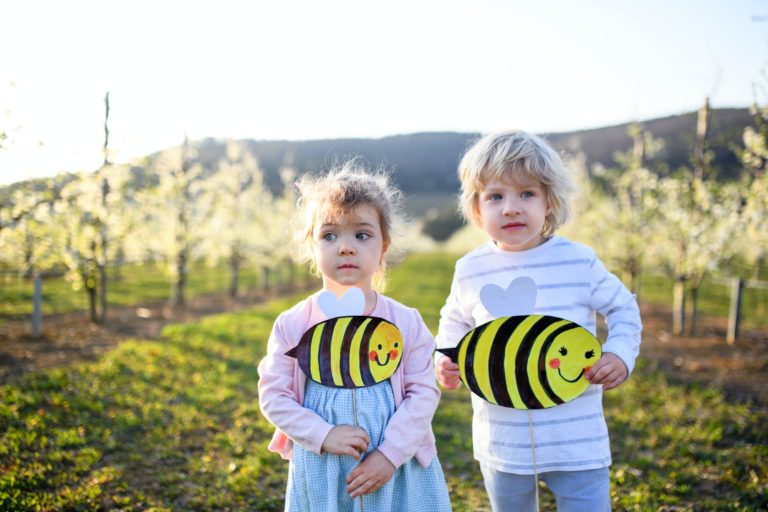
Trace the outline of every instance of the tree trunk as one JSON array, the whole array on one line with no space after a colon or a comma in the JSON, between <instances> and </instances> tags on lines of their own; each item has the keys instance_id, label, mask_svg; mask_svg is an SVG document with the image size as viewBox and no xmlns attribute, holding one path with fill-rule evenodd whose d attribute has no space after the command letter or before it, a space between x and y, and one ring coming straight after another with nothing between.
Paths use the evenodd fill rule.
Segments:
<instances>
[{"instance_id":1,"label":"tree trunk","mask_svg":"<svg viewBox=\"0 0 768 512\"><path fill-rule=\"evenodd\" d=\"M185 290L187 275L187 259L186 250L181 250L177 256L176 267L176 274L177 274L173 289L171 300L171 308L182 307L186 304L185 299Z\"/></svg>"},{"instance_id":2,"label":"tree trunk","mask_svg":"<svg viewBox=\"0 0 768 512\"><path fill-rule=\"evenodd\" d=\"M681 277L677 277L674 283L673 290L673 334L678 335L683 334L685 327L685 279Z\"/></svg>"},{"instance_id":3,"label":"tree trunk","mask_svg":"<svg viewBox=\"0 0 768 512\"><path fill-rule=\"evenodd\" d=\"M239 292L240 261L239 254L235 251L234 251L230 259L230 281L229 294L232 299L237 299Z\"/></svg>"},{"instance_id":4,"label":"tree trunk","mask_svg":"<svg viewBox=\"0 0 768 512\"><path fill-rule=\"evenodd\" d=\"M99 220L100 224L99 228L101 247L101 257L98 263L99 281L100 317L100 322L105 324L107 317L107 275L106 270L108 249L107 216L108 197L110 190L108 179L103 175L102 180L101 194L102 212L104 217ZM109 166L109 133L108 122L110 109L109 100L109 92L107 92L104 99L105 105L104 134L105 133L103 149L103 161L102 170Z\"/></svg>"},{"instance_id":5,"label":"tree trunk","mask_svg":"<svg viewBox=\"0 0 768 512\"><path fill-rule=\"evenodd\" d=\"M42 279L38 271L34 271L34 287L33 304L32 327L32 336L36 339L40 338L41 333L42 315Z\"/></svg>"},{"instance_id":6,"label":"tree trunk","mask_svg":"<svg viewBox=\"0 0 768 512\"><path fill-rule=\"evenodd\" d=\"M270 289L271 284L270 281L270 268L266 265L262 267L262 274L263 278L262 280L263 290L267 293Z\"/></svg>"},{"instance_id":7,"label":"tree trunk","mask_svg":"<svg viewBox=\"0 0 768 512\"><path fill-rule=\"evenodd\" d=\"M699 286L695 287L696 288L691 288L690 292L691 304L690 316L690 320L688 324L687 333L692 336L696 330L696 324L698 315L697 308Z\"/></svg>"},{"instance_id":8,"label":"tree trunk","mask_svg":"<svg viewBox=\"0 0 768 512\"><path fill-rule=\"evenodd\" d=\"M84 281L86 282L85 287L88 295L89 303L90 319L92 323L99 323L99 317L97 311L97 291L95 283L95 276L90 276Z\"/></svg>"},{"instance_id":9,"label":"tree trunk","mask_svg":"<svg viewBox=\"0 0 768 512\"><path fill-rule=\"evenodd\" d=\"M100 315L99 314L100 323L105 323L107 319L107 280L106 265L101 263L98 267L100 288L99 289Z\"/></svg>"}]
</instances>

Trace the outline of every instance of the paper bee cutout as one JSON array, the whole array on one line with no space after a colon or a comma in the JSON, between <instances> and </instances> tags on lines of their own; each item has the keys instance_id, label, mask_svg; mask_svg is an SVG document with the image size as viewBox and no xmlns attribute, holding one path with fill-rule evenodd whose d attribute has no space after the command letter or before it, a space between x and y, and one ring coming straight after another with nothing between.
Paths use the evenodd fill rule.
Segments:
<instances>
[{"instance_id":1,"label":"paper bee cutout","mask_svg":"<svg viewBox=\"0 0 768 512\"><path fill-rule=\"evenodd\" d=\"M388 379L398 369L402 356L403 339L399 329L393 324L381 318L362 316L365 301L362 291L352 287L339 301L332 292L322 292L318 298L318 304L328 319L311 327L304 333L297 346L288 351L286 355L296 358L301 369L309 379L326 386L341 388L353 388L370 386Z\"/></svg>"},{"instance_id":2,"label":"paper bee cutout","mask_svg":"<svg viewBox=\"0 0 768 512\"><path fill-rule=\"evenodd\" d=\"M602 356L601 344L588 330L573 322L552 316L531 314L535 305L536 285L531 278L517 278L506 291L493 284L487 285L480 292L481 301L488 311L495 315L507 310L513 316L503 316L473 329L453 349L438 349L459 365L460 379L473 392L490 403L517 409L538 409L552 407L572 400L582 394L590 384L583 375ZM529 310L521 310L521 305Z\"/></svg>"}]
</instances>

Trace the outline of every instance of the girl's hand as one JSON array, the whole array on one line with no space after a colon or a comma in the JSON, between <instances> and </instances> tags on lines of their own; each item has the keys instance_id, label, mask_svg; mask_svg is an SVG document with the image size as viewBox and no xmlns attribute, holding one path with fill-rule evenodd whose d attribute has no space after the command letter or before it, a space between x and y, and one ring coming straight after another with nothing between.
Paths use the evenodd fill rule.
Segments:
<instances>
[{"instance_id":1,"label":"girl's hand","mask_svg":"<svg viewBox=\"0 0 768 512\"><path fill-rule=\"evenodd\" d=\"M358 460L360 459L361 453L367 451L370 441L367 432L362 428L349 425L338 425L333 427L324 440L321 447L322 451L342 455L348 455Z\"/></svg>"},{"instance_id":2,"label":"girl's hand","mask_svg":"<svg viewBox=\"0 0 768 512\"><path fill-rule=\"evenodd\" d=\"M436 367L436 373L437 379L441 386L447 390L456 390L460 385L459 368L457 364L453 363L450 358L446 356L442 356L437 362Z\"/></svg>"},{"instance_id":3,"label":"girl's hand","mask_svg":"<svg viewBox=\"0 0 768 512\"><path fill-rule=\"evenodd\" d=\"M628 376L628 371L626 366L622 360L616 355L609 352L605 352L595 365L592 366L585 376L588 381L593 384L602 384L604 390L609 390L618 386L626 380Z\"/></svg>"},{"instance_id":4,"label":"girl's hand","mask_svg":"<svg viewBox=\"0 0 768 512\"><path fill-rule=\"evenodd\" d=\"M371 453L356 467L350 472L346 479L348 495L353 498L375 492L383 486L390 480L394 473L396 468L382 453L377 450Z\"/></svg>"}]
</instances>

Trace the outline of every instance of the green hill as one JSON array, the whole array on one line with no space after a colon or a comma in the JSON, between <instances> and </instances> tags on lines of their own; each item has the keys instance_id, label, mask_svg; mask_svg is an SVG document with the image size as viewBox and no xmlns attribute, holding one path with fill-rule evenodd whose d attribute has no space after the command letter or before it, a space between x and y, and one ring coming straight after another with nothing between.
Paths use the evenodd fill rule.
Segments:
<instances>
[{"instance_id":1,"label":"green hill","mask_svg":"<svg viewBox=\"0 0 768 512\"><path fill-rule=\"evenodd\" d=\"M336 139L305 141L246 141L258 157L271 185L277 186L278 171L285 162L290 162L299 173L330 168L333 164L351 157L358 157L366 164L373 167L383 166L391 170L396 181L406 194L443 193L454 193L457 189L456 167L464 151L479 133L421 133L391 136L378 139ZM630 122L614 126L570 132L541 134L563 154L583 152L589 163L600 163L608 167L614 165L614 153L629 150L633 142L627 134ZM713 164L723 179L738 177L740 168L734 148L742 146L743 129L753 121L748 109L713 109L709 141L715 156ZM664 148L655 158L656 167L662 168L664 163L671 171L688 164L692 153L696 122L696 112L646 121L642 123L654 137L664 140ZM212 166L223 154L223 142L215 139L206 139L198 143L200 160Z\"/></svg>"},{"instance_id":2,"label":"green hill","mask_svg":"<svg viewBox=\"0 0 768 512\"><path fill-rule=\"evenodd\" d=\"M435 132L397 135L376 139L334 139L303 141L245 140L257 157L266 176L266 181L275 191L280 188L279 169L289 161L299 173L327 169L339 162L355 156L370 167L383 167L391 171L396 182L407 196L424 196L428 194L439 197L455 193L458 189L456 167L464 151L480 134L472 133ZM583 152L590 164L599 163L608 167L613 166L615 153L628 150L633 143L627 133L630 123L613 126L569 132L541 134L562 154ZM734 149L742 147L742 134L745 127L754 123L747 108L712 109L709 141L715 157L713 163L722 179L737 178L741 169ZM643 125L655 137L664 140L664 148L650 164L660 172L673 171L687 164L692 153L696 121L696 112L645 121ZM198 159L212 172L225 150L224 140L209 138L193 142L198 150ZM0 200L8 199L10 191L18 187L48 187L46 179L0 187ZM133 167L134 186L139 187L149 178L140 167ZM57 181L72 179L63 173Z\"/></svg>"}]
</instances>

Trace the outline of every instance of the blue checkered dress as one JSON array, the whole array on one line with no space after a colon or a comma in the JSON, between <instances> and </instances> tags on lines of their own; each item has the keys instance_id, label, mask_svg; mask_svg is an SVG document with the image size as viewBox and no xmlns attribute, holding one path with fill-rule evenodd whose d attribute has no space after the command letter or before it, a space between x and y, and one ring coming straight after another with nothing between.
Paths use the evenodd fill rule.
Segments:
<instances>
[{"instance_id":1,"label":"blue checkered dress","mask_svg":"<svg viewBox=\"0 0 768 512\"><path fill-rule=\"evenodd\" d=\"M431 512L450 511L450 504L447 488L437 456L426 469L413 458L396 470L391 480L376 492L362 497L352 500L346 492L346 476L358 463L350 456L331 454L317 455L295 444L290 465L285 507L286 511L346 511L353 512L396 511ZM357 425L366 430L371 440L368 453L376 449L383 440L385 427L395 411L394 398L389 380L369 387L356 388L354 397L356 401ZM332 388L307 380L304 402L304 406L316 412L327 422L334 425L356 425L353 413L353 389Z\"/></svg>"}]
</instances>

